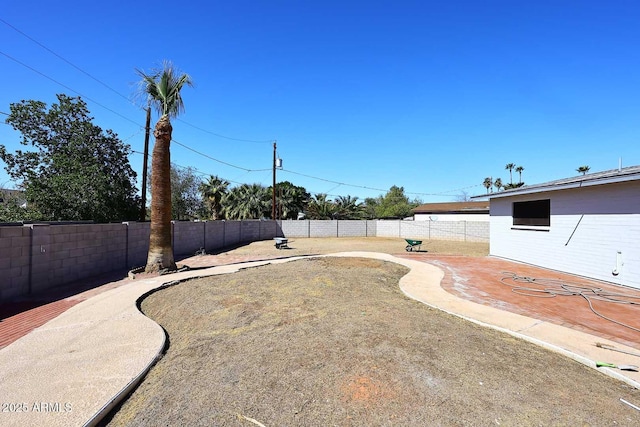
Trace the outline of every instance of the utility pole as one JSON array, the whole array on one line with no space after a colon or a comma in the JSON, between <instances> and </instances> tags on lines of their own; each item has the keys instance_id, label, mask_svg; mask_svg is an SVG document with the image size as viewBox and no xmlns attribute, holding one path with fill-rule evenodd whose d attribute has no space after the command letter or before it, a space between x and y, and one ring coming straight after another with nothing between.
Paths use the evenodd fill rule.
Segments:
<instances>
[{"instance_id":1,"label":"utility pole","mask_svg":"<svg viewBox=\"0 0 640 427\"><path fill-rule=\"evenodd\" d=\"M143 223L146 219L146 194L147 180L148 158L148 149L149 141L151 112L150 105L146 110L146 126L145 131L143 167L142 187L141 192L142 192L141 209L140 219Z\"/></svg>"},{"instance_id":2,"label":"utility pole","mask_svg":"<svg viewBox=\"0 0 640 427\"><path fill-rule=\"evenodd\" d=\"M272 195L272 219L276 221L276 141L274 141L273 146L273 183L272 190L273 188Z\"/></svg>"}]
</instances>

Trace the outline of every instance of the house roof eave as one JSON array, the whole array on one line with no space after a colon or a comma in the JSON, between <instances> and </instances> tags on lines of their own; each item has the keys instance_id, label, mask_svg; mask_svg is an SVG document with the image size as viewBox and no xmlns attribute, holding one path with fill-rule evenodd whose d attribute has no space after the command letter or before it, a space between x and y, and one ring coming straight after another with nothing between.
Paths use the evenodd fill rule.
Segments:
<instances>
[{"instance_id":1,"label":"house roof eave","mask_svg":"<svg viewBox=\"0 0 640 427\"><path fill-rule=\"evenodd\" d=\"M640 180L640 165L626 168L602 172L543 183L529 186L525 186L515 189L511 189L486 195L471 197L474 198L500 198L523 195L587 187Z\"/></svg>"}]
</instances>

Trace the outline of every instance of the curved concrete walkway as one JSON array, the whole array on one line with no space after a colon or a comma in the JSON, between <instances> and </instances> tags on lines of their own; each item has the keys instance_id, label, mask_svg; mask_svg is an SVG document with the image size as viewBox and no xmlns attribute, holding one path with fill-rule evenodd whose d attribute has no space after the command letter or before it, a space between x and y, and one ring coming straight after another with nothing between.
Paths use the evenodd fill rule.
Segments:
<instances>
[{"instance_id":1,"label":"curved concrete walkway","mask_svg":"<svg viewBox=\"0 0 640 427\"><path fill-rule=\"evenodd\" d=\"M299 259L304 257L248 262L185 272L137 281L99 294L73 307L0 351L0 426L69 426L94 425L134 387L155 362L165 346L165 334L161 327L138 311L138 301L151 291L189 278L231 273L243 269L271 263L276 264ZM445 273L437 267L423 262L370 252L344 252L325 256L369 257L398 263L410 268L410 272L400 280L400 287L405 294L428 305L477 323L494 328L533 342L595 368L594 360L604 360L619 364L626 364L624 356L592 345L595 340L614 346L612 342L571 329L461 299L443 290L439 285ZM600 370L635 387L640 389L640 373L600 368ZM615 343L617 349L633 352L637 350Z\"/></svg>"}]
</instances>

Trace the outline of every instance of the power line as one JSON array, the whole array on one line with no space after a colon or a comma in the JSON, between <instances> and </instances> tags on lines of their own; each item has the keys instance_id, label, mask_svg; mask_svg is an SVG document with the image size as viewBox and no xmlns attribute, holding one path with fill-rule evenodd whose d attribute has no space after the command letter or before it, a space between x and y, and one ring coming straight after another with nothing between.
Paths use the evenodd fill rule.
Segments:
<instances>
[{"instance_id":1,"label":"power line","mask_svg":"<svg viewBox=\"0 0 640 427\"><path fill-rule=\"evenodd\" d=\"M66 63L77 70L92 79L138 108L145 110L141 107L134 104L130 98L120 92L75 64L37 40L9 23L0 17L0 21L21 35L39 46ZM221 138L234 141L257 143L269 143L273 140L254 140L230 137L214 132L210 131L189 123L181 119L176 119L195 129L215 136Z\"/></svg>"},{"instance_id":2,"label":"power line","mask_svg":"<svg viewBox=\"0 0 640 427\"><path fill-rule=\"evenodd\" d=\"M233 168L240 169L249 172L254 172L269 171L272 169L249 169L231 164L212 157L208 155L198 151L186 145L179 142L172 138L172 142L173 142L193 152L209 159Z\"/></svg>"},{"instance_id":3,"label":"power line","mask_svg":"<svg viewBox=\"0 0 640 427\"><path fill-rule=\"evenodd\" d=\"M341 182L326 179L313 176L292 171L284 169L282 169L282 171L305 177L314 179L334 184L351 187L377 191L386 191L388 190L384 190L365 186L357 185L353 185Z\"/></svg>"},{"instance_id":4,"label":"power line","mask_svg":"<svg viewBox=\"0 0 640 427\"><path fill-rule=\"evenodd\" d=\"M139 126L139 124L133 120L102 104L66 85L30 66L5 53L5 52L0 51L2 55L40 75L88 100L126 120ZM236 168L248 171L256 171L228 163L214 158L198 151L188 146L177 141L173 140L176 143L181 146L198 154L225 165ZM239 141L241 139L234 139ZM8 115L10 114L4 113L2 113Z\"/></svg>"},{"instance_id":5,"label":"power line","mask_svg":"<svg viewBox=\"0 0 640 427\"><path fill-rule=\"evenodd\" d=\"M1 18L0 17L0 21L20 34L33 42L66 63L92 79L108 89L119 96L130 102L132 101L128 97L122 94L115 89L110 86L92 75L57 53L38 41L28 35Z\"/></svg>"},{"instance_id":6,"label":"power line","mask_svg":"<svg viewBox=\"0 0 640 427\"><path fill-rule=\"evenodd\" d=\"M70 87L60 82L30 66L5 53L5 52L0 51L0 54L30 70L67 89L77 94L78 95L87 99L99 106L109 111L126 120L139 126L140 124L127 117L108 107L96 101L91 98L84 95Z\"/></svg>"},{"instance_id":7,"label":"power line","mask_svg":"<svg viewBox=\"0 0 640 427\"><path fill-rule=\"evenodd\" d=\"M369 190L376 191L386 192L389 190L380 189L366 186L350 184L345 183L326 179L313 176L292 171L284 169L282 171L294 174L334 184L338 184L332 190L340 186L344 186ZM420 196L442 196L449 195L445 193L451 193L468 189L481 186L481 183L476 185L468 186L463 188L437 193L429 193L409 192L405 192L405 194L415 195Z\"/></svg>"},{"instance_id":8,"label":"power line","mask_svg":"<svg viewBox=\"0 0 640 427\"><path fill-rule=\"evenodd\" d=\"M193 128L203 132L209 134L213 135L217 137L229 140L242 142L259 143L272 143L274 140L253 140L237 138L225 136L196 126L178 118L177 120Z\"/></svg>"},{"instance_id":9,"label":"power line","mask_svg":"<svg viewBox=\"0 0 640 427\"><path fill-rule=\"evenodd\" d=\"M212 176L216 174L208 173L204 172L192 166L184 166L174 162L170 162L173 166L178 167L182 169L188 169L196 172L200 175L205 176ZM235 181L230 179L219 177L220 178L231 183L240 184L244 184L243 182ZM143 156L144 156L144 153L140 151L135 150L131 150L131 153L139 154ZM150 158L152 157L152 154L150 154L146 155Z\"/></svg>"},{"instance_id":10,"label":"power line","mask_svg":"<svg viewBox=\"0 0 640 427\"><path fill-rule=\"evenodd\" d=\"M107 84L92 75L17 28L0 18L0 21L58 58L107 88L132 104L130 99ZM139 123L96 101L88 97L32 67L1 51L0 54L65 88L85 98L118 116L134 124L139 125ZM326 179L287 170L282 171L334 184L337 185L332 190L340 186L344 186L368 190L384 192L387 190L365 186L345 183ZM249 172L268 171L272 169L250 169L239 166L211 157L175 140L173 142L199 155L224 165ZM222 138L234 141L258 143L271 143L273 140L253 140L229 137L207 130L189 123L180 119L176 119L183 123L200 131ZM479 184L474 186L470 186L460 189L437 193L427 193L407 192L406 194L429 196L442 196L453 192L476 187L481 185ZM5 115L10 115L3 112L1 113Z\"/></svg>"},{"instance_id":11,"label":"power line","mask_svg":"<svg viewBox=\"0 0 640 427\"><path fill-rule=\"evenodd\" d=\"M234 184L244 185L248 183L222 177L214 173L207 173L191 166L185 166L172 162L172 165L185 169L189 169L194 171L203 176L218 176L219 178ZM323 194L334 198L343 196L338 194L331 194L332 191L341 186L352 186L349 184L341 183L327 191L318 191L306 190L311 195L316 195ZM404 194L423 195L427 195L431 196L436 195L445 195L446 192L440 193L416 193L408 192ZM311 178L331 183L336 182L320 178L302 174L298 174ZM249 169L239 168L247 172L256 172L271 171L268 169L251 170ZM385 192L389 190L378 189L367 187L357 186L353 186L377 191ZM455 190L451 190L448 192L452 192L480 186L478 185L474 185ZM132 150L133 153L144 155L144 153L138 151ZM147 156L151 157L151 153ZM298 173L292 172L292 173L296 174ZM365 198L361 199L364 201Z\"/></svg>"},{"instance_id":12,"label":"power line","mask_svg":"<svg viewBox=\"0 0 640 427\"><path fill-rule=\"evenodd\" d=\"M67 89L105 109L130 122L139 126L139 123L96 101L91 98L86 96L72 88L43 73L36 69L12 57L4 52L0 51L1 54L15 62L30 70ZM173 140L177 144L182 146L187 149L205 157L225 165L251 172L256 170L249 169L234 165L214 158L198 151L188 146L177 141ZM249 141L251 140L244 140L225 137L226 138L238 141ZM206 132L205 130L192 125L191 126ZM215 134L218 136L223 137L225 136ZM2 113L8 116L10 114ZM213 132L208 132L213 134ZM251 141L255 142L259 141Z\"/></svg>"}]
</instances>

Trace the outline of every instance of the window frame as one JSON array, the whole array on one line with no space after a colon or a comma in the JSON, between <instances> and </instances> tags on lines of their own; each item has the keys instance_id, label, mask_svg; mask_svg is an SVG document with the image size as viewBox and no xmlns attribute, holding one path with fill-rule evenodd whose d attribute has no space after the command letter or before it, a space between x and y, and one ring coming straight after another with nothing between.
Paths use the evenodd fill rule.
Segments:
<instances>
[{"instance_id":1,"label":"window frame","mask_svg":"<svg viewBox=\"0 0 640 427\"><path fill-rule=\"evenodd\" d=\"M547 198L548 199L541 199L512 202L512 224L515 229L549 230L551 223L551 200Z\"/></svg>"}]
</instances>

